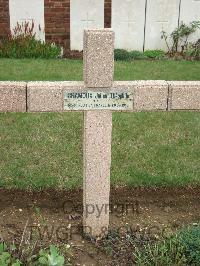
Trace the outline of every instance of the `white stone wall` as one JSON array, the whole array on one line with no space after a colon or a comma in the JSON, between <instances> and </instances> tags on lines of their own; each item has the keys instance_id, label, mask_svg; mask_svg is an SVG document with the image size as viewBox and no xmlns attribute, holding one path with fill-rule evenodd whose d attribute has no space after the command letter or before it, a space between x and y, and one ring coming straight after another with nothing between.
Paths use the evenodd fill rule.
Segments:
<instances>
[{"instance_id":1,"label":"white stone wall","mask_svg":"<svg viewBox=\"0 0 200 266\"><path fill-rule=\"evenodd\" d=\"M115 48L121 48L129 50L143 50L144 36L145 14L145 0L112 0L112 28L115 32Z\"/></svg>"},{"instance_id":2,"label":"white stone wall","mask_svg":"<svg viewBox=\"0 0 200 266\"><path fill-rule=\"evenodd\" d=\"M70 3L70 44L71 50L79 50L79 51L83 50L83 35L84 29L104 28L104 0L71 0Z\"/></svg>"},{"instance_id":3,"label":"white stone wall","mask_svg":"<svg viewBox=\"0 0 200 266\"><path fill-rule=\"evenodd\" d=\"M13 30L18 22L19 24L29 21L31 25L33 20L35 25L34 30L38 39L45 40L45 34L44 30L45 26L44 19L44 0L9 0L10 20L10 26L11 30Z\"/></svg>"}]
</instances>

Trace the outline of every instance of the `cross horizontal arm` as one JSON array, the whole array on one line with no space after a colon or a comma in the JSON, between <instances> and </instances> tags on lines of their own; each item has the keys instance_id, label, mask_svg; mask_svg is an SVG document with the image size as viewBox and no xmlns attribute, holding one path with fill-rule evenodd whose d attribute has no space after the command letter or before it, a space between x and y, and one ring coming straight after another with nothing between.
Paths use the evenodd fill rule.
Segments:
<instances>
[{"instance_id":1,"label":"cross horizontal arm","mask_svg":"<svg viewBox=\"0 0 200 266\"><path fill-rule=\"evenodd\" d=\"M153 111L192 110L200 110L200 81L128 81L114 82L112 87L108 88L95 88L95 91L91 88L86 88L83 82L27 82L12 82L2 81L0 84L0 112L61 112L81 110L99 110L128 111ZM87 104L89 105L81 108L80 105L76 105L77 101ZM91 98L84 98L85 93L91 93ZM67 99L66 94L73 93L72 97ZM94 99L97 105L95 109L93 102ZM123 103L127 104L127 108L122 106ZM69 103L68 109L66 107L67 100ZM129 97L125 99L127 94Z\"/></svg>"}]
</instances>

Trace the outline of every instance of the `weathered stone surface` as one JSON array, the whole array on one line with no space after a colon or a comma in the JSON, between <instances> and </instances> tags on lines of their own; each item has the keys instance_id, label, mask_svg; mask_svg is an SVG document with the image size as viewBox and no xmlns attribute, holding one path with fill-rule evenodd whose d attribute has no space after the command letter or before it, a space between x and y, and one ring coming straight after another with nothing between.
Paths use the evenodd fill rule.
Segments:
<instances>
[{"instance_id":1,"label":"weathered stone surface","mask_svg":"<svg viewBox=\"0 0 200 266\"><path fill-rule=\"evenodd\" d=\"M171 81L167 83L169 83L171 94L170 105L170 109L173 110L185 110L183 109L190 110L200 110L200 81Z\"/></svg>"},{"instance_id":2,"label":"weathered stone surface","mask_svg":"<svg viewBox=\"0 0 200 266\"><path fill-rule=\"evenodd\" d=\"M61 83L53 82L29 82L27 88L27 99L28 111L31 112L36 112L55 111L62 111L62 88Z\"/></svg>"},{"instance_id":3,"label":"weathered stone surface","mask_svg":"<svg viewBox=\"0 0 200 266\"><path fill-rule=\"evenodd\" d=\"M166 111L167 109L168 95L168 85L166 81L138 81L136 87L135 86L134 101L134 110L137 111L156 111L161 110Z\"/></svg>"},{"instance_id":4,"label":"weathered stone surface","mask_svg":"<svg viewBox=\"0 0 200 266\"><path fill-rule=\"evenodd\" d=\"M83 82L78 82L74 81L70 82L66 81L67 82L29 82L27 86L27 99L28 111L31 112L59 112L64 111L64 99L63 92L67 90L81 91L84 90L84 86Z\"/></svg>"},{"instance_id":5,"label":"weathered stone surface","mask_svg":"<svg viewBox=\"0 0 200 266\"><path fill-rule=\"evenodd\" d=\"M126 107L121 106L117 107L113 107L107 108L114 111L121 111L119 110L129 111L133 110L134 86L138 83L129 81L127 82L114 82L113 87L109 88L89 88L85 87L83 82L66 81L64 82L29 82L27 86L27 104L29 112L59 112L66 111L81 110L81 108L70 108L66 107L66 102L65 98L67 93L80 93L99 92L107 94L112 93L128 93L130 98L127 102L125 101L127 105ZM88 102L87 98L86 100L82 99L83 104ZM91 110L91 108L87 108L83 107L82 110ZM96 108L99 110L106 109L104 108ZM115 101L110 99L110 103ZM132 101L132 107L130 106ZM117 105L120 104L118 101ZM106 102L109 103L109 101Z\"/></svg>"},{"instance_id":6,"label":"weathered stone surface","mask_svg":"<svg viewBox=\"0 0 200 266\"><path fill-rule=\"evenodd\" d=\"M0 83L0 112L26 112L26 83L24 82L11 82L3 81L1 82Z\"/></svg>"},{"instance_id":7,"label":"weathered stone surface","mask_svg":"<svg viewBox=\"0 0 200 266\"><path fill-rule=\"evenodd\" d=\"M180 110L184 109L193 110L200 110L200 88L199 81L174 81L169 82L163 81L119 81L113 83L113 87L107 88L89 88L85 87L83 82L69 81L65 82L29 82L27 86L27 108L29 112L55 112L70 111L64 108L64 93L68 92L81 92L98 91L107 93L110 92L114 93L127 92L133 94L133 109L131 109L129 104L127 111L149 111L164 110L162 111L171 110ZM13 111L22 112L26 112L26 83L22 82L0 82L0 92L1 96L0 101L0 112L8 112ZM120 111L120 108L110 108L110 110Z\"/></svg>"},{"instance_id":8,"label":"weathered stone surface","mask_svg":"<svg viewBox=\"0 0 200 266\"><path fill-rule=\"evenodd\" d=\"M85 229L85 232L95 236L105 233L104 229L107 229L109 224L109 205L110 183L111 148L112 117L112 113L109 111L86 111L84 118L84 164L83 203L84 208L83 221L83 225Z\"/></svg>"},{"instance_id":9,"label":"weathered stone surface","mask_svg":"<svg viewBox=\"0 0 200 266\"><path fill-rule=\"evenodd\" d=\"M83 205L84 209L83 216L83 224L85 233L88 233L94 237L105 233L105 228L107 231L109 224L109 206L110 184L111 149L112 117L111 111L88 111L84 113L84 171L83 194ZM112 87L113 82L114 62L114 33L109 30L88 30L84 32L84 81L86 87L95 89Z\"/></svg>"},{"instance_id":10,"label":"weathered stone surface","mask_svg":"<svg viewBox=\"0 0 200 266\"><path fill-rule=\"evenodd\" d=\"M114 32L108 29L102 30L85 30L84 35L84 77L85 85L90 88L103 87L111 87L113 83L114 65Z\"/></svg>"},{"instance_id":11,"label":"weathered stone surface","mask_svg":"<svg viewBox=\"0 0 200 266\"><path fill-rule=\"evenodd\" d=\"M109 92L127 92L133 94L133 107L132 111L146 111L167 110L168 94L168 83L165 81L122 81L114 82L112 87L108 88L87 88L83 82L28 82L27 96L28 110L30 112L66 111L70 110L65 108L64 107L64 94L69 91L70 92L86 92L95 91L108 93ZM127 111L131 111L130 104ZM113 110L117 111L117 108L113 108Z\"/></svg>"}]
</instances>

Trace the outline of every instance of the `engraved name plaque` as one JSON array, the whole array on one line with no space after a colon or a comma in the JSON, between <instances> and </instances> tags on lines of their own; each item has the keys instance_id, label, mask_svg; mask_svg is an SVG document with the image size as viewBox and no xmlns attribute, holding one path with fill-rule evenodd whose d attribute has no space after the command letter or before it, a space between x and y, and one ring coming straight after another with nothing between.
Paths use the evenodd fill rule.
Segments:
<instances>
[{"instance_id":1,"label":"engraved name plaque","mask_svg":"<svg viewBox=\"0 0 200 266\"><path fill-rule=\"evenodd\" d=\"M64 94L64 110L116 110L120 111L121 110L132 110L133 108L133 94L130 92L103 92L99 91L75 92L65 91Z\"/></svg>"}]
</instances>

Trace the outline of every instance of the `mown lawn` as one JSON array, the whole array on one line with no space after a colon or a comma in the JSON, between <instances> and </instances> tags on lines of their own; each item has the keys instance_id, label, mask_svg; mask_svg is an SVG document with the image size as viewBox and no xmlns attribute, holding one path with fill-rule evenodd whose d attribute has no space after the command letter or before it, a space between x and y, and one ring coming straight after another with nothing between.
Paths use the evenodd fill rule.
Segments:
<instances>
[{"instance_id":1,"label":"mown lawn","mask_svg":"<svg viewBox=\"0 0 200 266\"><path fill-rule=\"evenodd\" d=\"M162 112L150 113L143 113L113 113L113 122L112 163L111 176L112 184L136 186L141 185L148 186L200 184L200 112L180 112L166 113ZM13 113L0 114L0 187L32 188L36 189L55 186L59 188L77 187L82 185L82 147L83 125L83 113L74 113L16 114ZM82 62L69 60L12 60L2 59L0 63L0 80L82 80ZM115 75L115 80L148 79L187 80L200 80L200 62L172 61L137 61L130 63L116 62Z\"/></svg>"},{"instance_id":2,"label":"mown lawn","mask_svg":"<svg viewBox=\"0 0 200 266\"><path fill-rule=\"evenodd\" d=\"M82 80L82 60L36 60L26 59L22 60L4 59L0 59L0 80L22 80L26 81L33 80ZM141 79L146 80L150 79L179 80L200 80L200 61L193 62L187 61L175 61L165 60L157 61L138 60L131 62L115 62L115 80L136 80Z\"/></svg>"}]
</instances>

